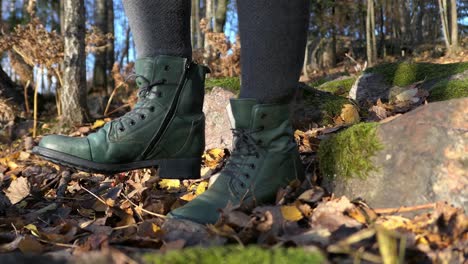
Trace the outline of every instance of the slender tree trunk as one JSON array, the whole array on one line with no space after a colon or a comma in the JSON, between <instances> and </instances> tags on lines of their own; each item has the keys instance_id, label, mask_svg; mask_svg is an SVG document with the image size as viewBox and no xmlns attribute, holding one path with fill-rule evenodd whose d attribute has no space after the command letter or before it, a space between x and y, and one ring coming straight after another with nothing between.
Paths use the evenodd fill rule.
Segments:
<instances>
[{"instance_id":1,"label":"slender tree trunk","mask_svg":"<svg viewBox=\"0 0 468 264\"><path fill-rule=\"evenodd\" d=\"M456 53L458 50L458 22L457 5L457 1L455 0L450 0L450 4L451 28L451 47L452 53Z\"/></svg>"},{"instance_id":2,"label":"slender tree trunk","mask_svg":"<svg viewBox=\"0 0 468 264\"><path fill-rule=\"evenodd\" d=\"M218 0L217 3L216 11L215 15L214 32L218 33L223 32L226 19L227 8L228 0Z\"/></svg>"},{"instance_id":3,"label":"slender tree trunk","mask_svg":"<svg viewBox=\"0 0 468 264\"><path fill-rule=\"evenodd\" d=\"M130 28L128 25L126 31L125 36L125 40L124 49L123 47L122 52L119 63L120 67L124 66L123 65L124 60L127 56L129 52L130 44Z\"/></svg>"},{"instance_id":4,"label":"slender tree trunk","mask_svg":"<svg viewBox=\"0 0 468 264\"><path fill-rule=\"evenodd\" d=\"M115 38L114 38L109 41L109 44L107 48L107 60L106 67L107 65L106 73L107 71L107 76L110 76L113 66L116 61L115 54ZM107 0L107 25L108 33L113 34L111 35L115 36L114 23L114 7L113 0ZM107 78L107 94L111 94L113 90L114 86L114 80L111 78Z\"/></svg>"},{"instance_id":5,"label":"slender tree trunk","mask_svg":"<svg viewBox=\"0 0 468 264\"><path fill-rule=\"evenodd\" d=\"M442 27L442 31L445 43L447 49L447 53L450 54L451 52L450 34L449 31L448 24L447 5L447 1L445 0L438 0L439 6L439 10Z\"/></svg>"},{"instance_id":6,"label":"slender tree trunk","mask_svg":"<svg viewBox=\"0 0 468 264\"><path fill-rule=\"evenodd\" d=\"M86 92L86 70L85 61L86 57L85 48L85 9L84 0L64 0L64 27L64 69L63 80L64 84L61 93L62 119L67 124L77 123L81 123L87 119Z\"/></svg>"},{"instance_id":7,"label":"slender tree trunk","mask_svg":"<svg viewBox=\"0 0 468 264\"><path fill-rule=\"evenodd\" d=\"M367 58L368 64L369 66L373 66L376 62L377 57L376 54L375 30L375 25L374 4L374 0L367 0L367 7L366 28L366 44Z\"/></svg>"},{"instance_id":8,"label":"slender tree trunk","mask_svg":"<svg viewBox=\"0 0 468 264\"><path fill-rule=\"evenodd\" d=\"M191 42L195 49L196 47L197 49L196 43L197 45L196 38L196 24L199 22L197 22L195 14L196 10L196 1L191 1Z\"/></svg>"},{"instance_id":9,"label":"slender tree trunk","mask_svg":"<svg viewBox=\"0 0 468 264\"><path fill-rule=\"evenodd\" d=\"M205 0L205 18L207 21L206 30L205 28L204 45L204 64L208 64L208 61L210 57L211 52L211 48L209 44L209 42L207 38L207 33L212 31L212 27L213 11L213 0Z\"/></svg>"},{"instance_id":10,"label":"slender tree trunk","mask_svg":"<svg viewBox=\"0 0 468 264\"><path fill-rule=\"evenodd\" d=\"M93 77L93 86L92 88L93 92L107 93L107 75L106 71L107 67L107 48L104 50L96 51L95 58ZM96 0L95 3L94 18L96 27L104 34L108 33L107 8L107 0Z\"/></svg>"},{"instance_id":11,"label":"slender tree trunk","mask_svg":"<svg viewBox=\"0 0 468 264\"><path fill-rule=\"evenodd\" d=\"M203 47L203 43L204 39L203 40L200 26L200 19L201 21L200 12L200 0L191 0L194 1L196 3L195 10L195 19L196 23L195 27L196 31L196 47L199 48Z\"/></svg>"}]
</instances>

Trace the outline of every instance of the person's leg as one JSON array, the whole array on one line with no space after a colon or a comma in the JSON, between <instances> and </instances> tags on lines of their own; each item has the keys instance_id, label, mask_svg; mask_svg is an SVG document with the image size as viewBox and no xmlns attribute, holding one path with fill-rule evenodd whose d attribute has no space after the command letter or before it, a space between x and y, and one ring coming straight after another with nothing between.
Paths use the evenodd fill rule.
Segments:
<instances>
[{"instance_id":1,"label":"person's leg","mask_svg":"<svg viewBox=\"0 0 468 264\"><path fill-rule=\"evenodd\" d=\"M149 57L154 57L160 55L168 55L189 58L192 56L192 50L190 36L190 25L191 1L187 0L123 0L124 9L129 21L135 43L138 58Z\"/></svg>"},{"instance_id":2,"label":"person's leg","mask_svg":"<svg viewBox=\"0 0 468 264\"><path fill-rule=\"evenodd\" d=\"M204 116L202 110L204 91L204 80L207 69L191 62L190 23L190 0L124 0L125 9L129 17L130 25L135 39L138 58L135 64L136 82L140 89L138 101L133 109L122 117L112 120L95 133L81 138L75 138L56 135L45 136L33 151L44 158L63 165L91 172L113 173L148 167L158 167L160 178L199 178L201 158L204 148Z\"/></svg>"},{"instance_id":3,"label":"person's leg","mask_svg":"<svg viewBox=\"0 0 468 264\"><path fill-rule=\"evenodd\" d=\"M305 0L237 0L238 7L239 27L241 42L241 57L242 81L240 98L254 98L261 103L275 102L287 100L297 86L303 62L306 42L309 17L309 1Z\"/></svg>"},{"instance_id":4,"label":"person's leg","mask_svg":"<svg viewBox=\"0 0 468 264\"><path fill-rule=\"evenodd\" d=\"M279 188L287 186L291 181L304 179L304 172L295 141L289 117L289 98L296 88L303 59L308 23L308 0L238 0L238 4L241 45L242 85L240 99L231 99L231 106L234 123L235 146L229 160L214 183L209 189L186 205L171 212L168 217L188 219L201 223L215 223L218 219L220 210L229 203L249 209L256 205L274 201Z\"/></svg>"}]
</instances>

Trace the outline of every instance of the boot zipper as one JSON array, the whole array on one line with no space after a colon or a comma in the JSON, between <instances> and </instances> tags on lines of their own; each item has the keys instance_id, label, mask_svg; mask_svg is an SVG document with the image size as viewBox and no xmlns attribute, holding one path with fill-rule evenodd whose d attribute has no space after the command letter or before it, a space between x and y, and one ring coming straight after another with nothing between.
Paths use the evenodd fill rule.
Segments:
<instances>
[{"instance_id":1,"label":"boot zipper","mask_svg":"<svg viewBox=\"0 0 468 264\"><path fill-rule=\"evenodd\" d=\"M186 64L182 75L178 85L176 89L176 93L170 107L169 111L168 111L160 128L156 134L154 135L149 144L141 156L141 158L142 158L146 157L156 144L159 141L166 130L168 126L168 125L174 116L175 111L178 104L179 99L181 92L184 87L187 80L186 79L187 72L189 71L193 64L192 60L186 62Z\"/></svg>"}]
</instances>

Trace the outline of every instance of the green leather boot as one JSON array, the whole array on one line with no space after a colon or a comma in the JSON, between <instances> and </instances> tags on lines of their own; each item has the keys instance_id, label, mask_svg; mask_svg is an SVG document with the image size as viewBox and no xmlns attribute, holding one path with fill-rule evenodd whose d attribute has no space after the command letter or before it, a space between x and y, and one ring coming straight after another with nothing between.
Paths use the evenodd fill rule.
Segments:
<instances>
[{"instance_id":1,"label":"green leather boot","mask_svg":"<svg viewBox=\"0 0 468 264\"><path fill-rule=\"evenodd\" d=\"M259 204L274 202L278 189L287 185L295 179L303 180L304 176L304 171L293 135L293 131L289 119L288 104L258 104L252 99L231 99L231 106L235 124L233 131L235 137L234 149L230 158L214 184L205 192L187 204L170 212L168 217L186 219L205 224L217 222L219 215L218 209L224 208L229 202L247 209L252 208Z\"/></svg>"},{"instance_id":2,"label":"green leather boot","mask_svg":"<svg viewBox=\"0 0 468 264\"><path fill-rule=\"evenodd\" d=\"M50 135L43 138L37 147L33 148L33 153L53 162L85 171L103 173L114 173L149 167L159 167L159 177L166 178L198 178L200 174L200 164L205 145L204 138L204 116L202 109L204 94L204 81L208 68L193 63L184 58L168 56L160 56L152 58L143 58L136 61L136 82L140 89L139 94L139 99L133 110L123 116L104 125L100 130L85 137L77 138L58 135Z\"/></svg>"}]
</instances>

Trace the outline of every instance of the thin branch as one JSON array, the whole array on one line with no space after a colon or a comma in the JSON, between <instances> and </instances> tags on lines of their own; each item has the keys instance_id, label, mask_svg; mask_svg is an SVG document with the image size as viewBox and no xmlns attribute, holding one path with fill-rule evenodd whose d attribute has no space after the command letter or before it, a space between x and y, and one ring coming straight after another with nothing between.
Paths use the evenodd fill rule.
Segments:
<instances>
[{"instance_id":1,"label":"thin branch","mask_svg":"<svg viewBox=\"0 0 468 264\"><path fill-rule=\"evenodd\" d=\"M428 203L430 204L426 204L414 206L404 206L397 208L379 208L373 210L378 214L391 214L409 212L416 211L420 210L431 209L435 208L436 203Z\"/></svg>"},{"instance_id":2,"label":"thin branch","mask_svg":"<svg viewBox=\"0 0 468 264\"><path fill-rule=\"evenodd\" d=\"M168 217L165 215L160 214L149 211L145 209L140 206L137 205L128 198L125 194L121 193L121 194L128 202L134 206L139 208L142 211L149 214L157 217L164 218L164 219Z\"/></svg>"}]
</instances>

